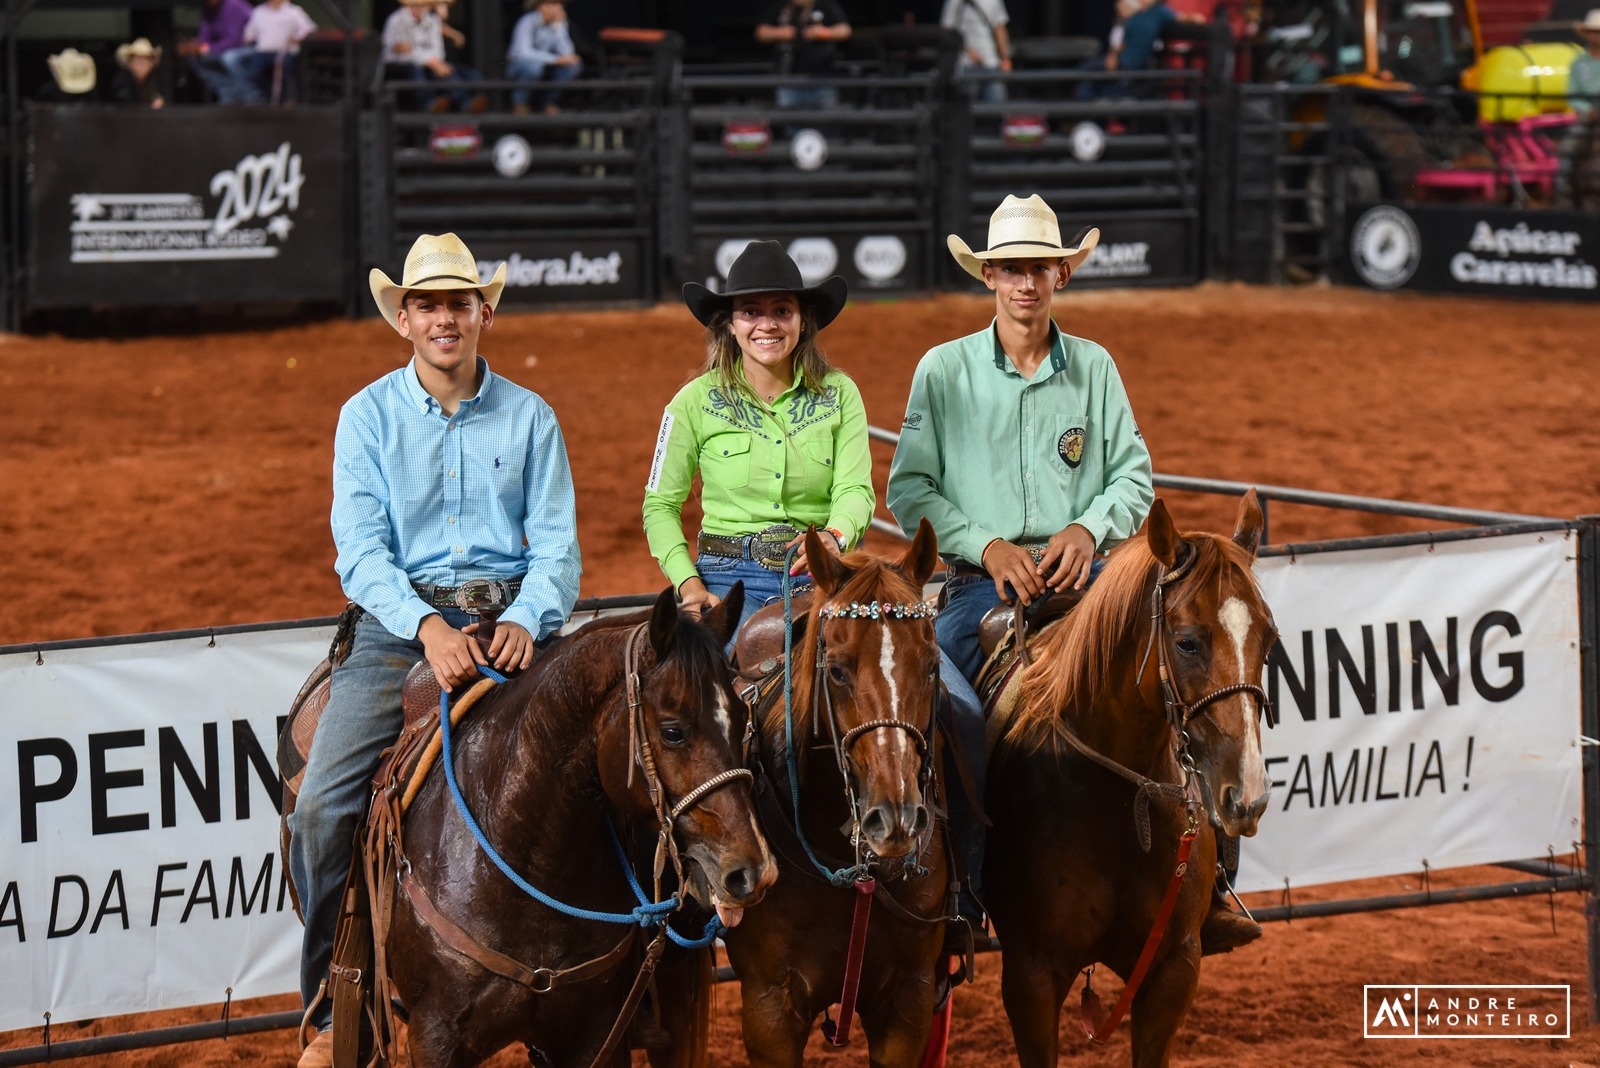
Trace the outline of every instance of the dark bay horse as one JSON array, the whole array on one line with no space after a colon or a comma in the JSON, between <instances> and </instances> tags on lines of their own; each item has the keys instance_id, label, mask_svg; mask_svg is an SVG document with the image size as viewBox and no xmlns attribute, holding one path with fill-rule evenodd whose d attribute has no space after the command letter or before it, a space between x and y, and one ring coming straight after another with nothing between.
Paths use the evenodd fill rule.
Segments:
<instances>
[{"instance_id":1,"label":"dark bay horse","mask_svg":"<svg viewBox=\"0 0 1600 1068\"><path fill-rule=\"evenodd\" d=\"M871 902L859 972L859 1010L873 1065L917 1065L929 1035L936 992L934 979L951 879L945 839L936 826L930 787L939 660L931 610L921 592L937 562L935 539L925 520L902 560L892 563L856 552L840 560L824 552L813 530L805 540L815 585L793 637L791 716L786 716L781 684L757 716L756 753L763 827L784 875L739 927L724 936L730 959L742 985L744 1041L752 1066L799 1066L812 1023L842 996L852 924L860 898ZM864 896L853 881L869 871L877 890Z\"/></svg>"},{"instance_id":2,"label":"dark bay horse","mask_svg":"<svg viewBox=\"0 0 1600 1068\"><path fill-rule=\"evenodd\" d=\"M566 905L625 914L635 906L613 839L614 826L628 842L634 828L660 840L692 893L730 925L769 888L777 873L758 826L742 752L747 713L721 651L739 619L742 587L700 623L680 617L669 589L649 612L592 621L539 657L529 671L488 694L454 731L454 767L468 808L497 852L530 884ZM570 917L529 898L489 859L463 822L443 776L436 767L405 816L403 854L394 884L373 888L375 917L388 905L387 938L376 933L396 997L408 1018L410 1063L415 1067L474 1064L514 1041L525 1042L535 1064L585 1066L602 1050L640 969L641 928ZM703 1061L708 996L690 997L677 987L661 1002L681 1007L686 1019L662 1018L677 1041L675 1064ZM497 953L532 973L515 982L483 965ZM710 990L709 950L703 950L702 967L682 969L702 995ZM607 1059L627 1064L627 1042Z\"/></svg>"},{"instance_id":3,"label":"dark bay horse","mask_svg":"<svg viewBox=\"0 0 1600 1068\"><path fill-rule=\"evenodd\" d=\"M992 822L984 871L988 902L1003 949L1002 995L1023 1067L1057 1063L1059 1011L1079 971L1100 962L1127 980L1142 956L1170 886L1177 893L1169 920L1132 1002L1132 1061L1139 1068L1163 1065L1198 986L1202 927L1211 899L1217 851L1213 827L1236 836L1253 835L1270 789L1260 743L1260 719L1272 717L1259 678L1277 631L1250 569L1263 525L1254 490L1241 501L1234 536L1175 531L1162 500L1157 499L1141 536L1118 548L1076 609L1032 642L1034 659L999 706L1013 705L991 757L987 803ZM1177 877L1180 838L1188 828L1197 833L1186 869Z\"/></svg>"}]
</instances>

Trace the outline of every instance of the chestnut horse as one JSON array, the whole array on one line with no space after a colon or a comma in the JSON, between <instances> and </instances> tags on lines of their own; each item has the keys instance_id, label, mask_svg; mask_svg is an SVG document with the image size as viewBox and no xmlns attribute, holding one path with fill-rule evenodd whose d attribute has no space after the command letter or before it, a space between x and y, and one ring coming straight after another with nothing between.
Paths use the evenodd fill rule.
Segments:
<instances>
[{"instance_id":1,"label":"chestnut horse","mask_svg":"<svg viewBox=\"0 0 1600 1068\"><path fill-rule=\"evenodd\" d=\"M598 618L553 646L525 673L490 693L453 731L454 768L466 806L495 850L527 882L561 903L611 914L628 913L636 904L612 837L631 842L635 823L683 868L689 892L731 924L769 888L777 873L759 830L741 748L747 714L721 650L735 628L743 598L740 586L700 624L679 615L669 589L647 613ZM624 1008L640 966L641 928L571 917L532 899L495 866L464 823L444 776L435 769L404 816L404 852L395 882L373 889L375 904L392 906L386 938L376 931L393 990L408 1020L411 1066L475 1064L513 1041L525 1042L535 1064L587 1066L602 1049ZM711 977L708 948L701 963L662 1001L685 1008L691 1019L663 1019L677 1041L676 1064L703 1061L708 996L685 997L682 982L708 995ZM526 981L514 981L483 966L484 957L522 965ZM465 937L489 952L471 960L459 944ZM608 1060L628 1063L626 1042ZM460 933L453 939L441 932L452 924Z\"/></svg>"},{"instance_id":2,"label":"chestnut horse","mask_svg":"<svg viewBox=\"0 0 1600 1068\"><path fill-rule=\"evenodd\" d=\"M1241 500L1234 537L1175 530L1161 499L1155 503L1142 534L1117 549L1075 610L1031 642L1034 661L1013 684L1014 704L991 757L987 803L992 823L984 871L989 907L1002 945L1004 1002L1023 1068L1056 1064L1059 1012L1080 970L1101 962L1128 981L1151 938L1170 887L1177 898L1132 1002L1132 1062L1140 1068L1164 1065L1199 983L1201 923L1207 915L1216 867L1215 827L1230 835L1253 836L1270 788L1260 742L1260 719L1273 715L1258 682L1277 631L1251 571L1263 516L1253 489ZM1197 835L1186 868L1179 868L1180 839L1188 829Z\"/></svg>"},{"instance_id":3,"label":"chestnut horse","mask_svg":"<svg viewBox=\"0 0 1600 1068\"><path fill-rule=\"evenodd\" d=\"M931 785L939 661L931 605L923 601L923 587L937 563L935 539L925 520L904 557L894 564L858 552L839 559L824 552L814 530L805 537L815 588L795 626L788 676L794 691L787 703L780 684L768 692L754 741L764 830L784 875L739 927L724 936L730 960L742 984L744 1041L754 1066L799 1066L812 1023L842 996L858 902L866 912L864 950L859 958L859 1010L873 1066L917 1064L930 1034L936 991L934 982L951 882L946 842L934 819Z\"/></svg>"}]
</instances>

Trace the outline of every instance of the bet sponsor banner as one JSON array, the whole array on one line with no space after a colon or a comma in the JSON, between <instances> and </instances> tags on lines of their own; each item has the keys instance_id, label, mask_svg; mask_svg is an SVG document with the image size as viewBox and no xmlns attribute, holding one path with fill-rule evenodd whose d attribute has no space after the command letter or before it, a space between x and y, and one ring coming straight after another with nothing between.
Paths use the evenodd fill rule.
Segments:
<instances>
[{"instance_id":1,"label":"bet sponsor banner","mask_svg":"<svg viewBox=\"0 0 1600 1068\"><path fill-rule=\"evenodd\" d=\"M0 656L0 928L0 1031L72 1020L219 1001L297 991L301 928L292 907L278 847L277 726L311 668L326 655L332 626L195 637Z\"/></svg>"},{"instance_id":2,"label":"bet sponsor banner","mask_svg":"<svg viewBox=\"0 0 1600 1068\"><path fill-rule=\"evenodd\" d=\"M594 302L639 302L651 299L644 238L635 235L612 238L586 235L569 238L530 237L526 239L474 242L481 278L489 279L502 261L508 266L501 306L529 306Z\"/></svg>"},{"instance_id":3,"label":"bet sponsor banner","mask_svg":"<svg viewBox=\"0 0 1600 1068\"><path fill-rule=\"evenodd\" d=\"M835 274L847 280L853 298L925 289L926 233L915 230L887 230L881 233L861 234L836 233L793 236L779 239L800 270L805 286L813 286ZM712 292L721 291L731 265L757 235L699 239L696 248L697 275Z\"/></svg>"},{"instance_id":4,"label":"bet sponsor banner","mask_svg":"<svg viewBox=\"0 0 1600 1068\"><path fill-rule=\"evenodd\" d=\"M32 221L27 301L34 307L129 306L224 302L343 301L352 270L345 254L347 160L339 108L162 108L38 107L31 112L29 203Z\"/></svg>"},{"instance_id":5,"label":"bet sponsor banner","mask_svg":"<svg viewBox=\"0 0 1600 1068\"><path fill-rule=\"evenodd\" d=\"M1575 534L1557 531L1423 545L1260 559L1254 569L1281 632L1264 680L1280 723L1262 736L1273 792L1256 837L1242 841L1239 889L1263 890L1370 877L1539 856L1569 851L1581 835L1581 692Z\"/></svg>"},{"instance_id":6,"label":"bet sponsor banner","mask_svg":"<svg viewBox=\"0 0 1600 1068\"><path fill-rule=\"evenodd\" d=\"M1378 204L1352 207L1346 246L1348 280L1379 290L1399 289L1588 301L1600 300L1600 216L1561 211L1520 211L1492 206Z\"/></svg>"}]
</instances>

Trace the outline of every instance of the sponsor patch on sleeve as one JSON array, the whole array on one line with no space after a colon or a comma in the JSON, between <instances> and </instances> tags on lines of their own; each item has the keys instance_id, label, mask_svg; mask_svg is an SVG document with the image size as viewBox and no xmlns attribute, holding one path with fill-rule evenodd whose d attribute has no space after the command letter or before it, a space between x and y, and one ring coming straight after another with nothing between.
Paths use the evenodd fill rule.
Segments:
<instances>
[{"instance_id":1,"label":"sponsor patch on sleeve","mask_svg":"<svg viewBox=\"0 0 1600 1068\"><path fill-rule=\"evenodd\" d=\"M647 484L647 492L657 492L662 468L675 419L674 414L667 410L664 414L658 433L658 437Z\"/></svg>"},{"instance_id":2,"label":"sponsor patch on sleeve","mask_svg":"<svg viewBox=\"0 0 1600 1068\"><path fill-rule=\"evenodd\" d=\"M924 416L919 412L912 411L906 414L903 421L902 428L908 430L919 430Z\"/></svg>"}]
</instances>

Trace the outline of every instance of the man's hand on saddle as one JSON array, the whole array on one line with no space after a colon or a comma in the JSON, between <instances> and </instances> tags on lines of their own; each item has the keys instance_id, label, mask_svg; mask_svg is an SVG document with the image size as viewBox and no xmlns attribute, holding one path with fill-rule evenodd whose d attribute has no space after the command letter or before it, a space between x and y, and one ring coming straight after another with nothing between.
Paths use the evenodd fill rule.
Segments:
<instances>
[{"instance_id":1,"label":"man's hand on saddle","mask_svg":"<svg viewBox=\"0 0 1600 1068\"><path fill-rule=\"evenodd\" d=\"M479 675L478 664L490 664L502 672L526 668L533 658L534 644L529 631L517 624L505 621L498 622L487 659L475 635L479 624L474 623L460 630L453 628L438 614L429 614L420 624L418 634L424 645L424 655L444 690L452 693L454 687Z\"/></svg>"},{"instance_id":2,"label":"man's hand on saddle","mask_svg":"<svg viewBox=\"0 0 1600 1068\"><path fill-rule=\"evenodd\" d=\"M799 550L794 557L790 570L790 576L796 576L809 573L810 567L805 546L805 534L801 533L785 545L785 550L797 546ZM835 557L841 556L842 550L837 538L830 530L818 529L818 540L826 552Z\"/></svg>"},{"instance_id":3,"label":"man's hand on saddle","mask_svg":"<svg viewBox=\"0 0 1600 1068\"><path fill-rule=\"evenodd\" d=\"M535 641L532 635L519 624L501 619L496 622L488 653L488 662L502 673L520 671L531 665L535 652ZM473 645L481 651L481 644L475 639L481 623L473 623L463 628L462 633L473 637Z\"/></svg>"},{"instance_id":4,"label":"man's hand on saddle","mask_svg":"<svg viewBox=\"0 0 1600 1068\"><path fill-rule=\"evenodd\" d=\"M1070 587L1081 591L1088 580L1095 550L1095 540L1088 530L1074 523L1051 537L1036 569L1052 593Z\"/></svg>"},{"instance_id":5,"label":"man's hand on saddle","mask_svg":"<svg viewBox=\"0 0 1600 1068\"><path fill-rule=\"evenodd\" d=\"M1012 590L1027 605L1044 593L1045 586L1032 556L1025 548L998 538L990 542L983 551L981 561L984 568L994 580L998 597L1005 603L1013 603Z\"/></svg>"},{"instance_id":6,"label":"man's hand on saddle","mask_svg":"<svg viewBox=\"0 0 1600 1068\"><path fill-rule=\"evenodd\" d=\"M690 618L698 620L707 612L721 603L721 599L708 590L699 576L693 576L683 582L679 589L680 601L680 610Z\"/></svg>"}]
</instances>

